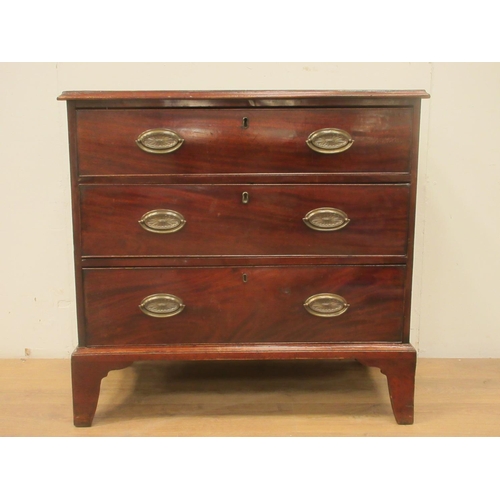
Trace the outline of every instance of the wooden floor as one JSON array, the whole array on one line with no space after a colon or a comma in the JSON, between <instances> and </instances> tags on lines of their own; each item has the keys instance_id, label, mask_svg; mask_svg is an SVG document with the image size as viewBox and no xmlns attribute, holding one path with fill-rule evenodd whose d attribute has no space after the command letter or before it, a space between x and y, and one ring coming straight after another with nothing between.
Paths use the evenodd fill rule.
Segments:
<instances>
[{"instance_id":1,"label":"wooden floor","mask_svg":"<svg viewBox=\"0 0 500 500\"><path fill-rule=\"evenodd\" d=\"M195 362L137 363L126 369L112 372L102 382L101 393L93 426L89 428L75 428L72 423L70 372L70 360L0 360L0 436L500 436L500 359L418 359L415 405L415 424L411 426L398 426L393 419L385 377L376 368L367 368L352 362L313 361L287 362Z\"/></svg>"}]
</instances>

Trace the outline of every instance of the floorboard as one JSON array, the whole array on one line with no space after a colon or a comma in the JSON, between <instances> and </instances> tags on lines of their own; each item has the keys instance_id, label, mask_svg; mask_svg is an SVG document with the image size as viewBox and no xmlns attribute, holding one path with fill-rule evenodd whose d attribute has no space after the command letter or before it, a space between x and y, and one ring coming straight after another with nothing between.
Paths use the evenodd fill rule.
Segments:
<instances>
[{"instance_id":1,"label":"floorboard","mask_svg":"<svg viewBox=\"0 0 500 500\"><path fill-rule=\"evenodd\" d=\"M375 368L367 368L353 362L311 361L247 362L195 362L136 363L127 369L112 372L102 381L101 394L92 428L77 428L73 427L69 360L5 359L0 361L0 436L320 436L457 436L500 436L500 359L418 359L414 426L397 426L392 414L385 377Z\"/></svg>"}]
</instances>

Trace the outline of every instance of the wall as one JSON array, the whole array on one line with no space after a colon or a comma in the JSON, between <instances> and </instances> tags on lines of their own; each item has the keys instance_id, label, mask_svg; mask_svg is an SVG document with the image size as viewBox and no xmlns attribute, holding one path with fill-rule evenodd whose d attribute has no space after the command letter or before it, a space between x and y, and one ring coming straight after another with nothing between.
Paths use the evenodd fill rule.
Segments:
<instances>
[{"instance_id":1,"label":"wall","mask_svg":"<svg viewBox=\"0 0 500 500\"><path fill-rule=\"evenodd\" d=\"M0 198L1 264L0 357L68 357L76 344L76 332L66 119L65 104L55 100L63 90L212 89L424 89L431 93L431 100L423 101L412 327L412 341L423 357L500 357L500 309L496 284L500 282L500 195L500 63L151 63L144 64L68 63L1 63L0 68L0 162L3 193Z\"/></svg>"}]
</instances>

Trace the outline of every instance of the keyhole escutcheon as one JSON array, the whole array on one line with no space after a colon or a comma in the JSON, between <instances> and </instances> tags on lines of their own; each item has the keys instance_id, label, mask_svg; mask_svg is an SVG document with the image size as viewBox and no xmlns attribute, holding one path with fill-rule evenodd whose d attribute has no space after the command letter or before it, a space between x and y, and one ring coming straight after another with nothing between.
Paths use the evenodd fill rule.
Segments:
<instances>
[{"instance_id":1,"label":"keyhole escutcheon","mask_svg":"<svg viewBox=\"0 0 500 500\"><path fill-rule=\"evenodd\" d=\"M242 195L242 203L244 204L248 204L249 202L249 193L247 192L243 192Z\"/></svg>"},{"instance_id":2,"label":"keyhole escutcheon","mask_svg":"<svg viewBox=\"0 0 500 500\"><path fill-rule=\"evenodd\" d=\"M248 117L243 117L242 123L242 127L245 129L247 129L249 125L249 121Z\"/></svg>"}]
</instances>

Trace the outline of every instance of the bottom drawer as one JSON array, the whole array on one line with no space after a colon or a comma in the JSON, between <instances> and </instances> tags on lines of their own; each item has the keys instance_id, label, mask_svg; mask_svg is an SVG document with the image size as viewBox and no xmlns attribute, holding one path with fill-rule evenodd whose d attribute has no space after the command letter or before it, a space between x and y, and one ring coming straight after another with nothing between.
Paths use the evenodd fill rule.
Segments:
<instances>
[{"instance_id":1,"label":"bottom drawer","mask_svg":"<svg viewBox=\"0 0 500 500\"><path fill-rule=\"evenodd\" d=\"M337 342L401 341L403 328L403 306L405 266L303 266L297 267L263 267L108 269L85 269L83 274L87 346L145 345L214 343Z\"/></svg>"}]
</instances>

